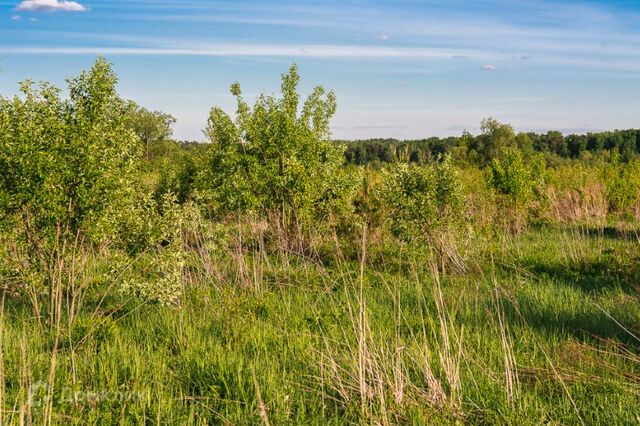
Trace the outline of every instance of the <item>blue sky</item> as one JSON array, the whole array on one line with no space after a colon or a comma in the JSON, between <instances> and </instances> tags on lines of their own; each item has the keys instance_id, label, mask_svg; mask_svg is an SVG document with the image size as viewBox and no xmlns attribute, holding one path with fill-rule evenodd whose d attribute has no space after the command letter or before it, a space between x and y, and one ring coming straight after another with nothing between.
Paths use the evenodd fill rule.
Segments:
<instances>
[{"instance_id":1,"label":"blue sky","mask_svg":"<svg viewBox=\"0 0 640 426\"><path fill-rule=\"evenodd\" d=\"M47 80L63 87L64 79L89 66L100 53L112 62L120 78L120 94L153 109L159 109L177 116L176 138L201 140L209 109L216 104L233 113L235 107L227 88L235 80L241 81L246 98L278 90L280 74L293 62L299 64L304 92L318 83L336 91L339 109L332 123L335 138L397 137L414 138L436 135L459 135L464 128L476 133L482 118L493 116L521 130L579 132L640 126L640 1L454 0L357 0L295 1L115 0L0 0L0 95L13 95L22 79Z\"/></svg>"}]
</instances>

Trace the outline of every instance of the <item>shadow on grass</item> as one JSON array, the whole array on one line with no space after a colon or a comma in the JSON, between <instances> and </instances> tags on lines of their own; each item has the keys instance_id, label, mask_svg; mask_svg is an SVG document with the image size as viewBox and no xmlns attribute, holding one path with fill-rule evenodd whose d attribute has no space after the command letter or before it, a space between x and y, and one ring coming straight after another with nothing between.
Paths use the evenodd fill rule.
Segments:
<instances>
[{"instance_id":1,"label":"shadow on grass","mask_svg":"<svg viewBox=\"0 0 640 426\"><path fill-rule=\"evenodd\" d=\"M557 304L546 304L537 299L525 294L520 294L517 299L518 308L508 301L504 301L504 307L506 316L511 323L520 324L524 321L527 326L544 334L562 338L573 337L584 342L595 344L613 340L626 346L640 349L640 342L629 331L637 336L640 331L640 318L627 311L624 315L621 310L616 312L606 313L598 308L595 304L585 303L580 306L569 306L559 309Z\"/></svg>"},{"instance_id":2,"label":"shadow on grass","mask_svg":"<svg viewBox=\"0 0 640 426\"><path fill-rule=\"evenodd\" d=\"M587 226L573 226L568 229L576 233L580 233L591 238L599 239L604 238L612 240L635 241L639 234L638 229L633 229L629 227L617 226L613 226L609 225L601 227L591 225Z\"/></svg>"},{"instance_id":3,"label":"shadow on grass","mask_svg":"<svg viewBox=\"0 0 640 426\"><path fill-rule=\"evenodd\" d=\"M615 291L619 291L636 296L640 282L640 271L634 261L622 263L613 256L604 256L596 260L583 260L579 262L559 263L550 263L539 261L529 260L521 263L525 270L532 274L539 280L548 281L578 289L588 294L600 294Z\"/></svg>"},{"instance_id":4,"label":"shadow on grass","mask_svg":"<svg viewBox=\"0 0 640 426\"><path fill-rule=\"evenodd\" d=\"M640 341L623 329L626 328L636 335L640 337L640 257L626 248L610 249L598 257L563 262L558 259L551 260L540 257L522 259L519 263L519 268L524 271L529 285L517 291L514 302L518 309L509 301L504 301L505 310L511 321L517 322L523 320L529 326L542 332L565 337L572 336L578 339L591 342L612 339L629 346L640 348ZM606 305L613 312L604 312L597 303Z\"/></svg>"},{"instance_id":5,"label":"shadow on grass","mask_svg":"<svg viewBox=\"0 0 640 426\"><path fill-rule=\"evenodd\" d=\"M594 239L601 239L627 241L635 242L640 236L640 228L633 224L607 225L602 226L594 225L576 225L540 223L531 226L532 228L540 232L560 232L564 231L572 234L581 235Z\"/></svg>"}]
</instances>

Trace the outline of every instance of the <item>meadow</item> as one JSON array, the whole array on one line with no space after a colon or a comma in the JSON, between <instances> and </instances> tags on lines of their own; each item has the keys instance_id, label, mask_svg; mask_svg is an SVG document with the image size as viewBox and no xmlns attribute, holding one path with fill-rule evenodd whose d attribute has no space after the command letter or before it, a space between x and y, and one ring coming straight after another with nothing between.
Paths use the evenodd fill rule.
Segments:
<instances>
[{"instance_id":1,"label":"meadow","mask_svg":"<svg viewBox=\"0 0 640 426\"><path fill-rule=\"evenodd\" d=\"M640 168L637 149L600 144L571 159L538 147L528 136L492 119L485 120L481 136L464 135L441 155L408 155L382 163L354 164L345 157L345 142L330 141L329 123L337 104L335 95L318 86L303 103L297 91L299 77L295 66L283 75L281 95L262 95L252 107L244 101L239 83L230 87L239 104L234 118L213 107L205 132L208 145L171 142L172 117L144 109L120 98L115 90L117 78L107 61L99 58L94 68L69 81L68 100L52 86L23 84L24 96L0 100L0 274L2 297L0 316L0 424L636 424L640 422Z\"/></svg>"}]
</instances>

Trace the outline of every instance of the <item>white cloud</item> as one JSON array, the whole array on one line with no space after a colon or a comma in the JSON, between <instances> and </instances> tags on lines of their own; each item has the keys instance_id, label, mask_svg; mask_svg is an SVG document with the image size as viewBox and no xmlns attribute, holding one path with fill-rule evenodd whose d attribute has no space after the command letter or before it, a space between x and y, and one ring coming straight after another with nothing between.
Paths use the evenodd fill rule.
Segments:
<instances>
[{"instance_id":1,"label":"white cloud","mask_svg":"<svg viewBox=\"0 0 640 426\"><path fill-rule=\"evenodd\" d=\"M375 36L375 39L381 41L386 41L390 40L390 36L387 34L379 34Z\"/></svg>"},{"instance_id":2,"label":"white cloud","mask_svg":"<svg viewBox=\"0 0 640 426\"><path fill-rule=\"evenodd\" d=\"M19 11L44 12L62 11L79 12L87 11L87 8L78 2L65 0L23 0L15 9Z\"/></svg>"},{"instance_id":3,"label":"white cloud","mask_svg":"<svg viewBox=\"0 0 640 426\"><path fill-rule=\"evenodd\" d=\"M486 64L481 66L481 69L487 71L493 71L497 70L497 67L495 65L491 64Z\"/></svg>"},{"instance_id":4,"label":"white cloud","mask_svg":"<svg viewBox=\"0 0 640 426\"><path fill-rule=\"evenodd\" d=\"M22 17L18 15L12 15L10 19L14 21L18 21L22 20Z\"/></svg>"}]
</instances>

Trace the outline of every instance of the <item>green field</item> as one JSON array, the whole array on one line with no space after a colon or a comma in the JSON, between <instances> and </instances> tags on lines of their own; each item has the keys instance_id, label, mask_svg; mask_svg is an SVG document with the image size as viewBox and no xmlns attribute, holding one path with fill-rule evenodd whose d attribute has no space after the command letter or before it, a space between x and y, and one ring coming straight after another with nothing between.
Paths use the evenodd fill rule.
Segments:
<instances>
[{"instance_id":1,"label":"green field","mask_svg":"<svg viewBox=\"0 0 640 426\"><path fill-rule=\"evenodd\" d=\"M126 424L228 423L249 424L267 420L273 424L416 423L632 424L639 421L640 359L637 354L640 313L637 291L638 233L619 234L613 229L543 227L492 244L491 258L470 266L468 273L440 276L434 269L375 252L365 257L362 272L357 258L322 263L297 256L260 259L259 253L249 253L234 261L243 263L247 274L240 274L232 259L222 273L230 282L224 286L205 281L194 283L185 293L179 307L167 308L108 299L100 306L88 300L76 319L72 333L61 331L52 402L54 421L67 424L91 422ZM31 310L7 295L4 314L5 418L11 423L29 417L38 425L42 420L54 335L35 333ZM35 382L45 386L33 392L31 408L25 395Z\"/></svg>"}]
</instances>

